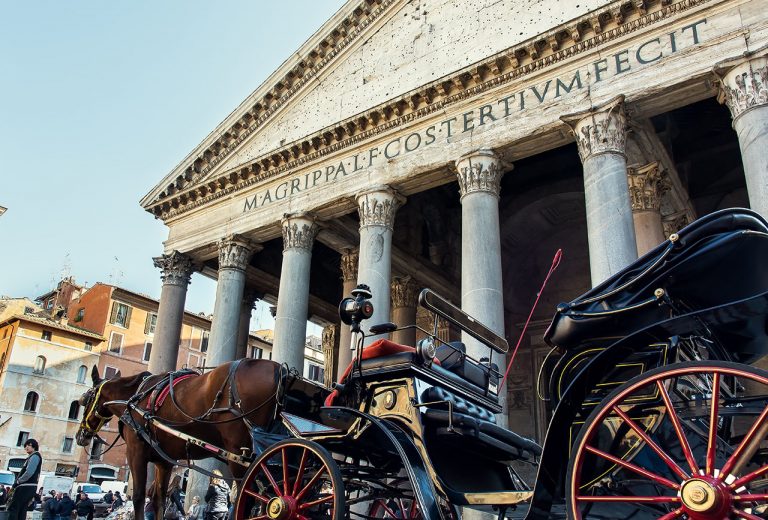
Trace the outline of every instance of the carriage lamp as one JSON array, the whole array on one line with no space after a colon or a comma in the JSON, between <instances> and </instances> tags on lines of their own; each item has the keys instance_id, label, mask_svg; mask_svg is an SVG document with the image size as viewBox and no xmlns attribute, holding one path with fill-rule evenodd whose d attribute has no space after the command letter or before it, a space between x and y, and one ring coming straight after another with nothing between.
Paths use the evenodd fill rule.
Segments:
<instances>
[{"instance_id":1,"label":"carriage lamp","mask_svg":"<svg viewBox=\"0 0 768 520\"><path fill-rule=\"evenodd\" d=\"M359 325L362 320L370 318L373 314L374 310L373 304L370 300L372 294L369 287L364 284L360 284L351 292L352 296L342 300L339 306L339 313L341 321L346 324L351 326L353 332L359 332Z\"/></svg>"},{"instance_id":2,"label":"carriage lamp","mask_svg":"<svg viewBox=\"0 0 768 520\"><path fill-rule=\"evenodd\" d=\"M417 353L420 357L425 365L430 365L436 354L436 347L434 341L430 336L421 340L417 344L416 349Z\"/></svg>"}]
</instances>

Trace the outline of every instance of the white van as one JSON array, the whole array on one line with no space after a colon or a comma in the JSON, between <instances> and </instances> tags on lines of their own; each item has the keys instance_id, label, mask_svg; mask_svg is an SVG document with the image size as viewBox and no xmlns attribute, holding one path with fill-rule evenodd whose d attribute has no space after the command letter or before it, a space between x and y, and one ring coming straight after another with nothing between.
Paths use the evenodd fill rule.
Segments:
<instances>
[{"instance_id":1,"label":"white van","mask_svg":"<svg viewBox=\"0 0 768 520\"><path fill-rule=\"evenodd\" d=\"M0 470L0 485L10 487L14 484L15 480L15 474L12 472L4 470Z\"/></svg>"},{"instance_id":2,"label":"white van","mask_svg":"<svg viewBox=\"0 0 768 520\"><path fill-rule=\"evenodd\" d=\"M125 496L128 491L128 482L124 481L112 481L106 480L101 483L101 490L105 493L111 490L113 494L116 492L120 492L121 496L125 497Z\"/></svg>"},{"instance_id":3,"label":"white van","mask_svg":"<svg viewBox=\"0 0 768 520\"><path fill-rule=\"evenodd\" d=\"M63 493L69 493L75 481L73 477L58 476L52 473L47 472L45 473L41 473L38 487L42 487L46 495L51 490Z\"/></svg>"},{"instance_id":4,"label":"white van","mask_svg":"<svg viewBox=\"0 0 768 520\"><path fill-rule=\"evenodd\" d=\"M80 491L87 493L90 500L96 505L97 505L103 502L104 492L98 484L82 482L75 482L72 486L70 495L73 500L77 501L77 495Z\"/></svg>"}]
</instances>

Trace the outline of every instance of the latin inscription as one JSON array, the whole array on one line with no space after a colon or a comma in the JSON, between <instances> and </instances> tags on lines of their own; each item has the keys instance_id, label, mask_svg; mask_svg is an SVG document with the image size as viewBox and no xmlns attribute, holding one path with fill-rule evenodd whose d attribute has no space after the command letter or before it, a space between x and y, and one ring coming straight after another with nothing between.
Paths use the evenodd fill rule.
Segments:
<instances>
[{"instance_id":1,"label":"latin inscription","mask_svg":"<svg viewBox=\"0 0 768 520\"><path fill-rule=\"evenodd\" d=\"M582 90L589 82L598 83L640 67L649 65L681 50L699 44L701 40L699 28L707 23L705 18L664 36L651 39L635 47L623 50L594 62L576 71L569 76L550 79L496 100L412 133L395 137L386 143L348 157L336 163L327 164L316 170L292 178L246 198L242 211L247 212L320 186L328 184L425 147L474 130L483 126L495 124L543 104Z\"/></svg>"}]
</instances>

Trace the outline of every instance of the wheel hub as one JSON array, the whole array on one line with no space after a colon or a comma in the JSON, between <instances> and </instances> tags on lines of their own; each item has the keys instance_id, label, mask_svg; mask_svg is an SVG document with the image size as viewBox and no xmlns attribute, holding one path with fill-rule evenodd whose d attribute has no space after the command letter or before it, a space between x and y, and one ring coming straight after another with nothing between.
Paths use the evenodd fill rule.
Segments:
<instances>
[{"instance_id":1,"label":"wheel hub","mask_svg":"<svg viewBox=\"0 0 768 520\"><path fill-rule=\"evenodd\" d=\"M717 515L730 509L731 495L721 482L709 477L697 477L684 482L680 490L680 497L685 510L690 514L692 518L713 518Z\"/></svg>"},{"instance_id":2,"label":"wheel hub","mask_svg":"<svg viewBox=\"0 0 768 520\"><path fill-rule=\"evenodd\" d=\"M267 515L270 520L285 520L291 518L295 510L295 501L290 497L286 496L284 497L275 497L270 500L267 505Z\"/></svg>"}]
</instances>

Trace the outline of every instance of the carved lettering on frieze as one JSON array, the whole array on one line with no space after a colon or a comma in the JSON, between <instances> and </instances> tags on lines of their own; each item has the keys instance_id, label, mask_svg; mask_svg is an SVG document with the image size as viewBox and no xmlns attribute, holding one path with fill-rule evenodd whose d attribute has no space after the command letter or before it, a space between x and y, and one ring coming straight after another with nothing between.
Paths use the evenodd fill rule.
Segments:
<instances>
[{"instance_id":1,"label":"carved lettering on frieze","mask_svg":"<svg viewBox=\"0 0 768 520\"><path fill-rule=\"evenodd\" d=\"M190 283L193 270L193 263L191 258L175 250L169 254L165 254L161 256L153 258L154 266L161 269L161 279L164 285L173 285L185 287Z\"/></svg>"},{"instance_id":2,"label":"carved lettering on frieze","mask_svg":"<svg viewBox=\"0 0 768 520\"><path fill-rule=\"evenodd\" d=\"M646 211L650 210L659 211L661 204L661 199L664 194L672 188L666 176L661 170L658 162L654 162L640 167L632 167L628 169L628 177L630 198L633 211Z\"/></svg>"},{"instance_id":3,"label":"carved lettering on frieze","mask_svg":"<svg viewBox=\"0 0 768 520\"><path fill-rule=\"evenodd\" d=\"M582 162L598 154L605 153L625 154L627 121L624 106L624 96L620 95L605 103L587 111L561 117L561 120L569 126L575 138Z\"/></svg>"},{"instance_id":4,"label":"carved lettering on frieze","mask_svg":"<svg viewBox=\"0 0 768 520\"><path fill-rule=\"evenodd\" d=\"M219 269L230 269L243 271L247 268L251 256L259 246L257 246L246 239L238 235L231 235L219 241Z\"/></svg>"},{"instance_id":5,"label":"carved lettering on frieze","mask_svg":"<svg viewBox=\"0 0 768 520\"><path fill-rule=\"evenodd\" d=\"M305 215L295 216L285 215L282 225L282 230L284 250L293 249L308 251L312 250L314 239L319 229L313 218Z\"/></svg>"}]
</instances>

